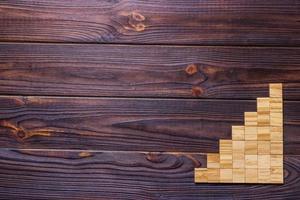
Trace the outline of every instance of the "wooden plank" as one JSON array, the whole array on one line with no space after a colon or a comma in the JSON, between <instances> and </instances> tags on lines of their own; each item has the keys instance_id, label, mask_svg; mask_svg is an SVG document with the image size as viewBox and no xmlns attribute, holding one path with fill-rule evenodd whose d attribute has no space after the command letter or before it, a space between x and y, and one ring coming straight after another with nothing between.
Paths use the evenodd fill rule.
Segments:
<instances>
[{"instance_id":1,"label":"wooden plank","mask_svg":"<svg viewBox=\"0 0 300 200\"><path fill-rule=\"evenodd\" d=\"M101 96L142 97L178 97L191 98L195 97L208 98L245 99L254 99L269 95L268 84L272 82L284 82L284 99L300 99L300 48L256 48L224 47L142 46L114 45L72 45L38 44L22 44L6 43L0 45L0 94L23 95Z\"/></svg>"},{"instance_id":2,"label":"wooden plank","mask_svg":"<svg viewBox=\"0 0 300 200\"><path fill-rule=\"evenodd\" d=\"M201 154L165 153L146 153L132 152L128 153L120 152L90 152L72 151L10 150L0 149L0 197L6 199L109 199L171 199L180 200L185 199L189 200L200 199L227 199L231 198L244 199L297 199L300 194L300 178L299 173L300 159L300 155L290 155L284 157L285 178L285 184L281 185L234 184L194 184L194 167L205 165L205 156Z\"/></svg>"},{"instance_id":3,"label":"wooden plank","mask_svg":"<svg viewBox=\"0 0 300 200\"><path fill-rule=\"evenodd\" d=\"M153 2L132 0L104 1L75 1L67 0L62 2L54 0L45 1L31 0L17 1L9 0L0 2L0 41L30 41L53 42L121 43L148 44L190 44L213 45L287 45L291 46L300 44L299 2L292 0L272 0L266 1L230 0L226 1L218 0L207 0L203 1L193 0L184 1L160 0Z\"/></svg>"},{"instance_id":4,"label":"wooden plank","mask_svg":"<svg viewBox=\"0 0 300 200\"><path fill-rule=\"evenodd\" d=\"M136 151L168 151L217 153L219 149L219 139L231 139L231 125L243 125L243 114L245 110L252 111L256 110L256 102L251 100L228 100L164 99L98 98L62 97L37 97L3 96L0 99L0 146L4 148L24 148L91 149L105 150ZM285 154L299 154L300 148L299 126L300 106L300 101L285 101L284 149Z\"/></svg>"}]
</instances>

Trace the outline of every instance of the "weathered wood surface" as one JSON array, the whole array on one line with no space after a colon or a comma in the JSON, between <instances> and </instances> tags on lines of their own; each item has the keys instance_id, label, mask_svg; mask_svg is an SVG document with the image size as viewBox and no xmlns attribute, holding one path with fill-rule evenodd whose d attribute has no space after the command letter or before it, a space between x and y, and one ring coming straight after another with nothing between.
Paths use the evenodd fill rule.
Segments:
<instances>
[{"instance_id":1,"label":"weathered wood surface","mask_svg":"<svg viewBox=\"0 0 300 200\"><path fill-rule=\"evenodd\" d=\"M256 102L251 100L199 100L161 99L89 98L61 97L57 98L43 97L2 97L0 99L0 146L5 148L72 149L86 149L120 151L160 151L193 152L218 152L218 140L224 138L231 138L231 125L242 125L244 119L243 115L245 111L256 111ZM285 145L285 154L299 154L300 138L298 132L300 124L299 118L300 114L300 101L285 101L284 114L285 133L284 137Z\"/></svg>"},{"instance_id":2,"label":"weathered wood surface","mask_svg":"<svg viewBox=\"0 0 300 200\"><path fill-rule=\"evenodd\" d=\"M214 98L243 99L255 99L259 96L268 96L268 84L272 82L279 82L284 83L284 99L300 99L300 48L251 48L229 47L187 47L111 45L70 45L36 44L21 44L7 43L0 45L0 94L45 95L98 96L149 97Z\"/></svg>"},{"instance_id":3,"label":"weathered wood surface","mask_svg":"<svg viewBox=\"0 0 300 200\"><path fill-rule=\"evenodd\" d=\"M196 0L166 0L146 1L130 0L100 1L92 0L86 1L78 0L74 1L68 0L63 1L51 0L46 1L30 0L18 1L12 0L0 1L0 41L31 41L54 42L92 42L111 43L176 44L235 45L273 45L300 46L300 25L299 21L300 3L294 0L270 0L266 1L246 0L206 0L202 1Z\"/></svg>"},{"instance_id":4,"label":"weathered wood surface","mask_svg":"<svg viewBox=\"0 0 300 200\"><path fill-rule=\"evenodd\" d=\"M300 196L300 178L299 174L300 156L291 155L285 156L284 160L285 174L285 184L281 185L264 185L250 184L246 185L238 184L233 185L223 184L216 185L212 184L193 184L194 167L206 166L205 156L200 154L168 153L161 154L157 153L92 152L76 151L10 150L0 149L0 199L108 199L144 199L155 200L160 199L164 200L175 199L181 200L202 199L297 199Z\"/></svg>"}]
</instances>

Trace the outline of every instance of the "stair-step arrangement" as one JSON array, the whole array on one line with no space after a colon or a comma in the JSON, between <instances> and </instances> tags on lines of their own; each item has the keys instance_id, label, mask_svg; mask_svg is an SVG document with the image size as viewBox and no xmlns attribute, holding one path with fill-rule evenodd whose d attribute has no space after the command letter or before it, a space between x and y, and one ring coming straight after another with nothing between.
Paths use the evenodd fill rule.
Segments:
<instances>
[{"instance_id":1,"label":"stair-step arrangement","mask_svg":"<svg viewBox=\"0 0 300 200\"><path fill-rule=\"evenodd\" d=\"M269 84L269 97L257 98L257 112L245 112L244 117L244 126L232 126L232 140L220 139L219 142L219 153L207 153L207 168L195 168L195 183L257 183L280 184L284 183L283 176L283 110L282 83Z\"/></svg>"}]
</instances>

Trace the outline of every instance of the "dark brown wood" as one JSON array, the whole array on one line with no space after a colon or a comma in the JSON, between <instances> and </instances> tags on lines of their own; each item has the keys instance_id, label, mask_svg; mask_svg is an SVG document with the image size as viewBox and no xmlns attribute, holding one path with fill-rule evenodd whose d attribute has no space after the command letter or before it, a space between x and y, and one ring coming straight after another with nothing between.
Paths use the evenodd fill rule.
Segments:
<instances>
[{"instance_id":1,"label":"dark brown wood","mask_svg":"<svg viewBox=\"0 0 300 200\"><path fill-rule=\"evenodd\" d=\"M256 111L256 101L228 100L203 100L155 99L85 98L72 98L62 97L58 98L42 97L0 97L0 146L4 148L13 148L86 149L120 151L151 151L218 152L218 140L224 138L231 138L231 125L242 125L244 111ZM284 106L284 117L285 131L284 135L285 149L285 154L299 154L300 138L298 132L300 124L299 118L300 114L300 101L286 101Z\"/></svg>"},{"instance_id":2,"label":"dark brown wood","mask_svg":"<svg viewBox=\"0 0 300 200\"><path fill-rule=\"evenodd\" d=\"M299 173L300 159L300 155L293 155L285 156L284 160L285 174L285 184L281 185L243 184L193 184L193 172L195 167L205 166L205 156L200 154L166 153L161 154L155 153L146 153L102 152L48 151L8 150L0 149L0 198L7 199L118 199L124 200L129 199L169 200L170 199L174 200L211 199L276 199L297 199L300 194L300 178Z\"/></svg>"},{"instance_id":3,"label":"dark brown wood","mask_svg":"<svg viewBox=\"0 0 300 200\"><path fill-rule=\"evenodd\" d=\"M166 0L146 1L129 0L99 1L94 0L86 1L79 1L67 0L63 1L51 0L46 1L30 0L19 1L9 0L0 2L0 41L31 41L54 42L94 42L109 43L186 44L223 45L277 45L300 46L300 25L299 21L300 3L294 0L270 0L266 1L246 0L206 0L202 1L196 0Z\"/></svg>"},{"instance_id":4,"label":"dark brown wood","mask_svg":"<svg viewBox=\"0 0 300 200\"><path fill-rule=\"evenodd\" d=\"M300 99L300 48L250 48L228 47L190 47L146 46L108 45L70 45L36 44L10 44L0 44L0 94L45 95L98 96L151 97L217 98L240 99L255 99L261 96L268 96L268 83L275 82L284 82L284 99Z\"/></svg>"}]
</instances>

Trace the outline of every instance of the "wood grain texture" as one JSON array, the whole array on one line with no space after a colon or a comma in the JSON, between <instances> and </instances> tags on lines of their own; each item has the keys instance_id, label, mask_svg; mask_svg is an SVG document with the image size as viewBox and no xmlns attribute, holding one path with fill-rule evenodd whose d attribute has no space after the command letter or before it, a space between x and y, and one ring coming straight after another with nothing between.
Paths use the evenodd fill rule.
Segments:
<instances>
[{"instance_id":1,"label":"wood grain texture","mask_svg":"<svg viewBox=\"0 0 300 200\"><path fill-rule=\"evenodd\" d=\"M12 0L0 1L0 41L31 41L54 42L91 42L112 43L177 44L232 45L285 45L292 46L300 44L299 1L291 0L271 0L267 1L245 0L231 0L227 1L217 0L206 0L202 1L194 0L160 0L152 1L128 0L98 1L94 0L86 1L79 0L73 1L69 0L63 1L51 0L47 1L29 0L18 1Z\"/></svg>"},{"instance_id":2,"label":"wood grain texture","mask_svg":"<svg viewBox=\"0 0 300 200\"><path fill-rule=\"evenodd\" d=\"M44 44L20 44L8 43L0 45L0 94L22 95L99 96L132 97L171 97L192 98L196 97L207 98L254 99L259 96L268 96L268 84L274 82L284 82L284 99L300 99L300 48L250 48L228 47L187 47L111 45L66 45Z\"/></svg>"},{"instance_id":3,"label":"wood grain texture","mask_svg":"<svg viewBox=\"0 0 300 200\"><path fill-rule=\"evenodd\" d=\"M194 167L205 165L205 156L199 154L165 153L161 154L157 153L146 153L102 152L59 151L19 150L8 150L0 149L0 199L85 199L127 199L174 200L219 199L297 199L300 194L300 178L299 173L300 159L300 155L293 155L285 156L284 160L285 174L285 185L262 185L250 184L246 185L210 184L193 184Z\"/></svg>"},{"instance_id":4,"label":"wood grain texture","mask_svg":"<svg viewBox=\"0 0 300 200\"><path fill-rule=\"evenodd\" d=\"M256 110L256 101L226 100L191 100L169 99L137 99L115 98L74 98L61 97L57 98L43 97L7 97L1 96L0 101L0 146L4 148L35 148L42 149L46 148L69 149L86 149L120 151L162 151L197 152L218 152L218 139L231 139L231 125L243 125L243 115L245 110ZM285 154L299 154L300 138L298 132L299 128L300 102L296 101L285 101L284 110L284 128Z\"/></svg>"}]
</instances>

